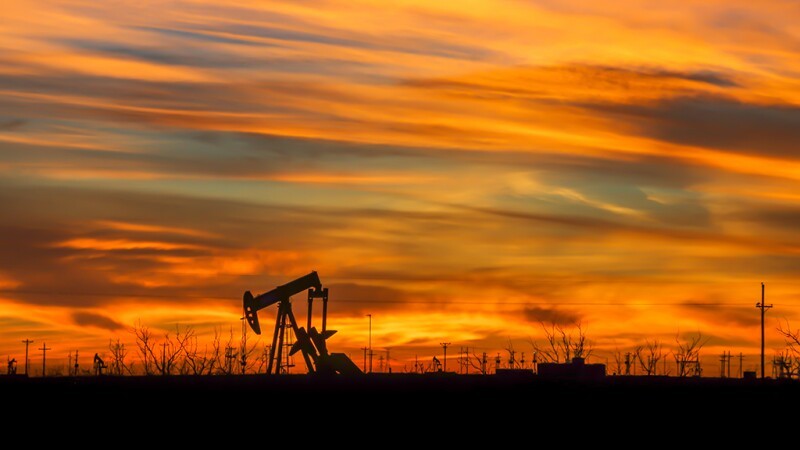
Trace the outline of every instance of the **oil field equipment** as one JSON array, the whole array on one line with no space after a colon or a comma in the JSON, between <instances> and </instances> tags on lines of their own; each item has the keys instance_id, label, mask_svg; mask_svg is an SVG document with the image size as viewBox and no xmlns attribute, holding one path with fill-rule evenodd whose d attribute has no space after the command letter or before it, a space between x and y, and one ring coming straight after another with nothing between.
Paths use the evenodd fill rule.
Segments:
<instances>
[{"instance_id":1,"label":"oil field equipment","mask_svg":"<svg viewBox=\"0 0 800 450\"><path fill-rule=\"evenodd\" d=\"M269 350L267 374L281 374L280 365L287 327L295 333L296 341L289 351L290 356L300 351L310 374L361 374L361 370L343 353L328 353L326 341L337 331L327 329L327 314L328 288L323 288L317 272L313 271L308 274L267 292L254 296L250 291L244 292L243 303L245 317L251 329L257 334L262 334L257 312L276 303L278 308L272 342ZM304 291L308 292L308 310L306 328L299 326L292 310L291 296ZM313 301L317 298L322 299L322 316L321 331L312 325L312 311Z\"/></svg>"}]
</instances>

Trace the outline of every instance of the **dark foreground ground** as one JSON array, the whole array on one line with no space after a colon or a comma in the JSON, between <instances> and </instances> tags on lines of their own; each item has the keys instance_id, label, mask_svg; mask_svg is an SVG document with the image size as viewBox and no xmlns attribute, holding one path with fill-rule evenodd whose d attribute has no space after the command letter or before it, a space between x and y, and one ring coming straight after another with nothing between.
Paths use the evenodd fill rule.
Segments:
<instances>
[{"instance_id":1,"label":"dark foreground ground","mask_svg":"<svg viewBox=\"0 0 800 450\"><path fill-rule=\"evenodd\" d=\"M800 426L800 380L647 377L609 377L593 380L540 379L535 376L373 374L348 377L340 376L325 378L303 375L189 376L34 378L0 376L0 398L7 414L6 431L14 429L14 419L21 424L44 418L51 424L79 424L106 432L119 426L126 430L141 426L142 430L185 429L188 436L216 439L225 431L247 440L266 432L292 433L305 439L320 438L335 429L354 433L347 439L355 439L359 429L429 434L461 442L471 434L490 447L493 439L530 442L543 436L583 440L601 433L605 439L615 439L608 430L617 430L623 440L649 432L652 443L681 447L680 442L693 442L703 432L708 442L712 438L735 443L741 436L787 432L795 436Z\"/></svg>"},{"instance_id":2,"label":"dark foreground ground","mask_svg":"<svg viewBox=\"0 0 800 450\"><path fill-rule=\"evenodd\" d=\"M161 402L173 400L189 403L246 403L259 404L272 401L295 402L314 400L360 403L422 401L496 405L522 404L531 405L539 404L554 408L571 405L612 404L623 401L657 405L664 403L722 401L730 397L742 403L800 400L800 380L742 379L612 376L592 380L570 379L546 379L535 376L460 375L459 374L381 374L323 377L307 375L268 376L264 375L224 376L126 376L27 378L23 376L0 376L0 397L7 399L30 398L95 401L102 405L118 402L140 402L157 400ZM800 402L794 410L800 415Z\"/></svg>"}]
</instances>

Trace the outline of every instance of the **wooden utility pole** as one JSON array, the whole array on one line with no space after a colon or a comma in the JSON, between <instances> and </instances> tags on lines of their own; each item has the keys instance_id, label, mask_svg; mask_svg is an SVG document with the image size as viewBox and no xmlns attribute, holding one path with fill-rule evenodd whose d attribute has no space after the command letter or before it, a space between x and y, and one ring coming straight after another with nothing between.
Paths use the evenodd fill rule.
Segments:
<instances>
[{"instance_id":1,"label":"wooden utility pole","mask_svg":"<svg viewBox=\"0 0 800 450\"><path fill-rule=\"evenodd\" d=\"M166 348L168 344L167 345L166 339L165 341L162 345L162 375L167 375L166 360Z\"/></svg>"},{"instance_id":2,"label":"wooden utility pole","mask_svg":"<svg viewBox=\"0 0 800 450\"><path fill-rule=\"evenodd\" d=\"M363 367L363 371L364 373L368 373L367 370L367 355L368 347L363 347L362 349L364 352Z\"/></svg>"},{"instance_id":3,"label":"wooden utility pole","mask_svg":"<svg viewBox=\"0 0 800 450\"><path fill-rule=\"evenodd\" d=\"M42 377L46 377L46 352L47 350L51 350L51 348L46 347L46 343L43 342L43 347L39 349L43 352L43 370Z\"/></svg>"},{"instance_id":4,"label":"wooden utility pole","mask_svg":"<svg viewBox=\"0 0 800 450\"><path fill-rule=\"evenodd\" d=\"M369 350L369 372L372 373L372 367L373 353L371 345L372 323L372 314L367 314L367 315L369 319L369 340L368 344Z\"/></svg>"},{"instance_id":5,"label":"wooden utility pole","mask_svg":"<svg viewBox=\"0 0 800 450\"><path fill-rule=\"evenodd\" d=\"M766 305L764 299L765 294L764 293L765 289L763 281L761 284L761 296L762 298L760 303L757 303L756 307L761 309L761 352L760 356L761 370L761 378L764 379L765 377L765 315L766 310L772 308L774 305Z\"/></svg>"},{"instance_id":6,"label":"wooden utility pole","mask_svg":"<svg viewBox=\"0 0 800 450\"><path fill-rule=\"evenodd\" d=\"M739 364L738 377L741 378L743 377L743 354L744 353L740 352L739 359Z\"/></svg>"},{"instance_id":7,"label":"wooden utility pole","mask_svg":"<svg viewBox=\"0 0 800 450\"><path fill-rule=\"evenodd\" d=\"M446 358L447 347L451 344L448 342L444 342L446 343L440 343L444 350L443 370L443 372L446 372L446 368L447 356Z\"/></svg>"},{"instance_id":8,"label":"wooden utility pole","mask_svg":"<svg viewBox=\"0 0 800 450\"><path fill-rule=\"evenodd\" d=\"M34 342L33 340L26 339L22 341L25 345L26 346L25 355L25 375L28 376L29 358L28 348L30 344Z\"/></svg>"}]
</instances>

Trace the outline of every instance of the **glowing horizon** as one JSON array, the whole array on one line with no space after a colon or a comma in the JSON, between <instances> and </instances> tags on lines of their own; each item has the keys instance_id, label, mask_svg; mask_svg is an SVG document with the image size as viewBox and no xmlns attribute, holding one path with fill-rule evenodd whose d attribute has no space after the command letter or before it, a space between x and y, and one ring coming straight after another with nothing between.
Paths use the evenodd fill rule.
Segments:
<instances>
[{"instance_id":1,"label":"glowing horizon","mask_svg":"<svg viewBox=\"0 0 800 450\"><path fill-rule=\"evenodd\" d=\"M494 355L510 345L530 355L530 339L542 340L541 322L584 326L599 363L654 338L671 348L676 337L702 333L707 375L715 375L721 352L746 353L745 370L754 370L760 345L760 283L766 283L768 360L786 344L775 328L800 323L800 240L795 231L800 220L800 60L796 46L800 5L789 0L751 2L625 0L610 6L577 0L426 2L249 1L95 2L80 0L9 0L0 28L0 357L24 359L23 338L54 347L47 361L66 361L70 352L107 354L109 339L122 338L134 350L130 327L139 322L161 334L189 324L207 341L215 331L239 333L243 291L263 292L315 270L331 292L329 327L340 331L329 341L330 350L348 353L360 367L368 332L365 314L373 314L373 348L391 350L393 367L441 354L440 341Z\"/></svg>"}]
</instances>

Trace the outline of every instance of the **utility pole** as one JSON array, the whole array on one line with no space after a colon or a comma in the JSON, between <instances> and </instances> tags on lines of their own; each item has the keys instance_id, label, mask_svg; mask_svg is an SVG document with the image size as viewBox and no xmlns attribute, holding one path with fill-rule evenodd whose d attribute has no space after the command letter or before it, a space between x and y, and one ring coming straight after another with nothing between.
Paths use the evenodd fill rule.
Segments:
<instances>
[{"instance_id":1,"label":"utility pole","mask_svg":"<svg viewBox=\"0 0 800 450\"><path fill-rule=\"evenodd\" d=\"M75 355L74 368L74 375L72 376L77 376L79 371L79 365L78 360L79 350L76 349Z\"/></svg>"},{"instance_id":2,"label":"utility pole","mask_svg":"<svg viewBox=\"0 0 800 450\"><path fill-rule=\"evenodd\" d=\"M46 366L46 352L47 350L51 350L51 348L46 347L46 343L43 342L43 347L39 349L43 352L43 370L42 377L46 377L46 370L45 372Z\"/></svg>"},{"instance_id":3,"label":"utility pole","mask_svg":"<svg viewBox=\"0 0 800 450\"><path fill-rule=\"evenodd\" d=\"M764 379L765 377L765 359L764 355L765 349L765 314L766 310L771 308L774 306L771 304L766 306L764 299L765 293L764 295L765 289L763 281L761 284L761 295L762 299L760 303L757 303L756 307L761 309L761 352L760 356L761 370L761 378Z\"/></svg>"},{"instance_id":4,"label":"utility pole","mask_svg":"<svg viewBox=\"0 0 800 450\"><path fill-rule=\"evenodd\" d=\"M372 325L371 327L372 319L372 314L367 314L367 315L369 319L369 339L368 343L369 353L369 371L371 374L372 370L372 362L373 354L371 344L371 331Z\"/></svg>"},{"instance_id":5,"label":"utility pole","mask_svg":"<svg viewBox=\"0 0 800 450\"><path fill-rule=\"evenodd\" d=\"M725 376L726 358L727 356L724 350L720 358L721 366L720 374L720 378L724 378Z\"/></svg>"},{"instance_id":6,"label":"utility pole","mask_svg":"<svg viewBox=\"0 0 800 450\"><path fill-rule=\"evenodd\" d=\"M364 352L364 360L363 358L364 364L363 362L364 366L363 372L366 373L367 373L367 355L368 347L363 347L362 349Z\"/></svg>"},{"instance_id":7,"label":"utility pole","mask_svg":"<svg viewBox=\"0 0 800 450\"><path fill-rule=\"evenodd\" d=\"M731 355L730 351L728 351L727 362L727 378L730 378L731 376Z\"/></svg>"},{"instance_id":8,"label":"utility pole","mask_svg":"<svg viewBox=\"0 0 800 450\"><path fill-rule=\"evenodd\" d=\"M167 342L165 341L162 345L162 375L167 375L166 364L166 350Z\"/></svg>"},{"instance_id":9,"label":"utility pole","mask_svg":"<svg viewBox=\"0 0 800 450\"><path fill-rule=\"evenodd\" d=\"M447 373L446 372L446 363L447 361L446 356L447 346L451 345L450 344L449 342L444 342L446 343L440 343L444 350L443 370L443 372Z\"/></svg>"},{"instance_id":10,"label":"utility pole","mask_svg":"<svg viewBox=\"0 0 800 450\"><path fill-rule=\"evenodd\" d=\"M245 320L246 316L246 311L243 310L243 316L239 319L242 321L241 346L241 352L240 365L241 373L243 376L246 372L247 364L247 325ZM310 325L308 328L310 329Z\"/></svg>"},{"instance_id":11,"label":"utility pole","mask_svg":"<svg viewBox=\"0 0 800 450\"><path fill-rule=\"evenodd\" d=\"M743 354L744 353L740 352L739 359L739 364L738 377L741 378L743 377Z\"/></svg>"},{"instance_id":12,"label":"utility pole","mask_svg":"<svg viewBox=\"0 0 800 450\"><path fill-rule=\"evenodd\" d=\"M28 350L29 344L33 343L34 341L32 340L26 339L22 341L25 345L26 346L25 355L25 375L28 376L28 369L29 363Z\"/></svg>"}]
</instances>

